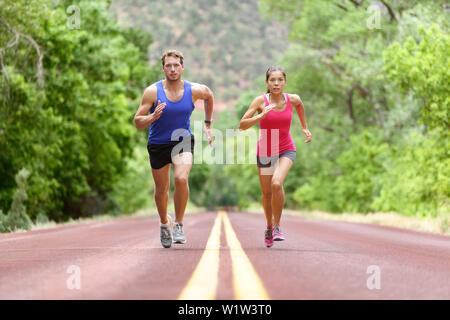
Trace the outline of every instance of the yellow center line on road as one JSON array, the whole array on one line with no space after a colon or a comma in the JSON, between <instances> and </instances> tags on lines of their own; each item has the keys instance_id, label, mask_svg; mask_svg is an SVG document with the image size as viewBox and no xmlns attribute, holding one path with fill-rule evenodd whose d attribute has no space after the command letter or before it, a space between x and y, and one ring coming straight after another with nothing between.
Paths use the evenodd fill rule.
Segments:
<instances>
[{"instance_id":1,"label":"yellow center line on road","mask_svg":"<svg viewBox=\"0 0 450 320\"><path fill-rule=\"evenodd\" d=\"M230 250L232 260L233 276L233 281L235 296L236 300L269 300L270 298L263 284L250 261L244 251L231 225L231 223L225 212L218 212L223 213L223 217L226 237Z\"/></svg>"},{"instance_id":2,"label":"yellow center line on road","mask_svg":"<svg viewBox=\"0 0 450 320\"><path fill-rule=\"evenodd\" d=\"M220 239L222 215L219 213L216 218L214 224L207 242L205 250L198 264L186 286L181 293L178 299L181 300L210 300L215 298L218 281L219 261Z\"/></svg>"},{"instance_id":3,"label":"yellow center line on road","mask_svg":"<svg viewBox=\"0 0 450 320\"><path fill-rule=\"evenodd\" d=\"M234 293L237 300L268 300L270 298L254 268L244 251L233 229L225 211L219 211L207 242L205 250L199 262L190 279L178 298L180 300L210 300L215 298L218 284L220 244L221 224L223 220L224 223L226 240L229 245L232 263Z\"/></svg>"}]
</instances>

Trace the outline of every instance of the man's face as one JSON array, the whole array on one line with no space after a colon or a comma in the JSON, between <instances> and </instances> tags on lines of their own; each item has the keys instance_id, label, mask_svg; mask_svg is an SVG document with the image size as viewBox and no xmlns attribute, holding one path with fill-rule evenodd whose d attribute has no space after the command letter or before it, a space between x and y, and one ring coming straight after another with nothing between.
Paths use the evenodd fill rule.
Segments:
<instances>
[{"instance_id":1,"label":"man's face","mask_svg":"<svg viewBox=\"0 0 450 320\"><path fill-rule=\"evenodd\" d=\"M184 70L184 66L180 63L180 59L176 57L168 56L166 57L165 58L165 63L163 67L163 70L166 76L166 79L172 81L180 80L182 72Z\"/></svg>"}]
</instances>

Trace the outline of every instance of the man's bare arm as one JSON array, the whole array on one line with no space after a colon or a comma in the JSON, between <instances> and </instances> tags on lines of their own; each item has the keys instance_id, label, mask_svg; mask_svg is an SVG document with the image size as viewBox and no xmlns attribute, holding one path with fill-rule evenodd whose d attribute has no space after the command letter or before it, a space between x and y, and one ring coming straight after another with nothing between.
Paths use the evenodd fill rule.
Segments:
<instances>
[{"instance_id":1,"label":"man's bare arm","mask_svg":"<svg viewBox=\"0 0 450 320\"><path fill-rule=\"evenodd\" d=\"M165 107L166 103L161 104L158 100L158 104L155 110L152 114L148 114L151 108L155 105L156 101L157 93L156 86L152 85L145 90L143 96L141 103L134 117L135 127L140 130L148 126L155 121L160 117Z\"/></svg>"},{"instance_id":2,"label":"man's bare arm","mask_svg":"<svg viewBox=\"0 0 450 320\"><path fill-rule=\"evenodd\" d=\"M205 120L211 121L213 112L214 104L214 97L212 92L206 85L198 84L193 84L192 90L193 98L194 102L199 99L204 100L205 116Z\"/></svg>"},{"instance_id":3,"label":"man's bare arm","mask_svg":"<svg viewBox=\"0 0 450 320\"><path fill-rule=\"evenodd\" d=\"M214 99L212 91L205 85L194 83L192 87L192 96L194 104L197 99L204 100L205 116L205 121L211 121L213 112L214 103ZM211 146L212 146L213 138L212 134L211 123L205 123L205 133L208 139Z\"/></svg>"}]
</instances>

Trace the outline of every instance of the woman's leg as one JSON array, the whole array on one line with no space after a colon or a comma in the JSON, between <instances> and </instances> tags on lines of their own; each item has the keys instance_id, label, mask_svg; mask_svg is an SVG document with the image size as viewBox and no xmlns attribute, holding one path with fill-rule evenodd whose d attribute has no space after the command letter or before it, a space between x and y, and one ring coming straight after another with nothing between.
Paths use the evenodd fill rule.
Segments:
<instances>
[{"instance_id":1,"label":"woman's leg","mask_svg":"<svg viewBox=\"0 0 450 320\"><path fill-rule=\"evenodd\" d=\"M262 200L265 216L266 216L267 226L272 226L272 187L271 189L272 174L269 174L268 169L272 169L270 168L258 168L259 178L260 178L260 182L262 193Z\"/></svg>"},{"instance_id":2,"label":"woman's leg","mask_svg":"<svg viewBox=\"0 0 450 320\"><path fill-rule=\"evenodd\" d=\"M280 222L281 218L282 210L284 206L285 197L283 185L285 178L291 167L294 161L286 157L281 157L278 162L271 180L271 184L272 198L271 207L274 220L274 226L280 226Z\"/></svg>"}]
</instances>

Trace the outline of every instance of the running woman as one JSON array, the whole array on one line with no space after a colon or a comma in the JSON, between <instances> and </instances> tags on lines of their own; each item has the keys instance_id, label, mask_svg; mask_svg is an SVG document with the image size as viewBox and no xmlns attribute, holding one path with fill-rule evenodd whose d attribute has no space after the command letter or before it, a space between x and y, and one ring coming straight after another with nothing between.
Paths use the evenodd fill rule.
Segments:
<instances>
[{"instance_id":1,"label":"running woman","mask_svg":"<svg viewBox=\"0 0 450 320\"><path fill-rule=\"evenodd\" d=\"M265 235L265 243L267 247L271 247L274 241L281 241L285 239L280 227L280 222L285 199L283 183L296 157L296 148L290 133L293 110L295 108L307 139L303 142L309 143L313 137L306 124L304 106L300 97L296 94L283 93L286 82L286 74L283 68L279 66L271 66L266 73L266 84L268 89L266 94L256 97L251 104L239 123L239 130L245 130L259 122L260 134L257 146L257 164L262 192L262 201L267 224ZM255 112L259 113L254 116Z\"/></svg>"},{"instance_id":2,"label":"running woman","mask_svg":"<svg viewBox=\"0 0 450 320\"><path fill-rule=\"evenodd\" d=\"M204 100L205 110L205 132L210 144L212 143L211 122L214 101L212 92L207 86L182 79L182 73L184 69L183 54L176 50L169 50L164 53L161 59L165 78L151 85L145 89L141 103L134 117L135 127L139 130L150 126L147 147L149 155L152 174L155 186L154 198L160 218L160 238L163 248L170 248L173 243L186 244L186 239L183 229L183 220L189 195L188 177L192 166L194 146L194 137L191 132L190 123L190 117L195 107L194 103L198 100ZM170 173L171 163L173 166L175 187L174 194L175 224L172 224L170 215L167 214L170 180Z\"/></svg>"}]
</instances>

